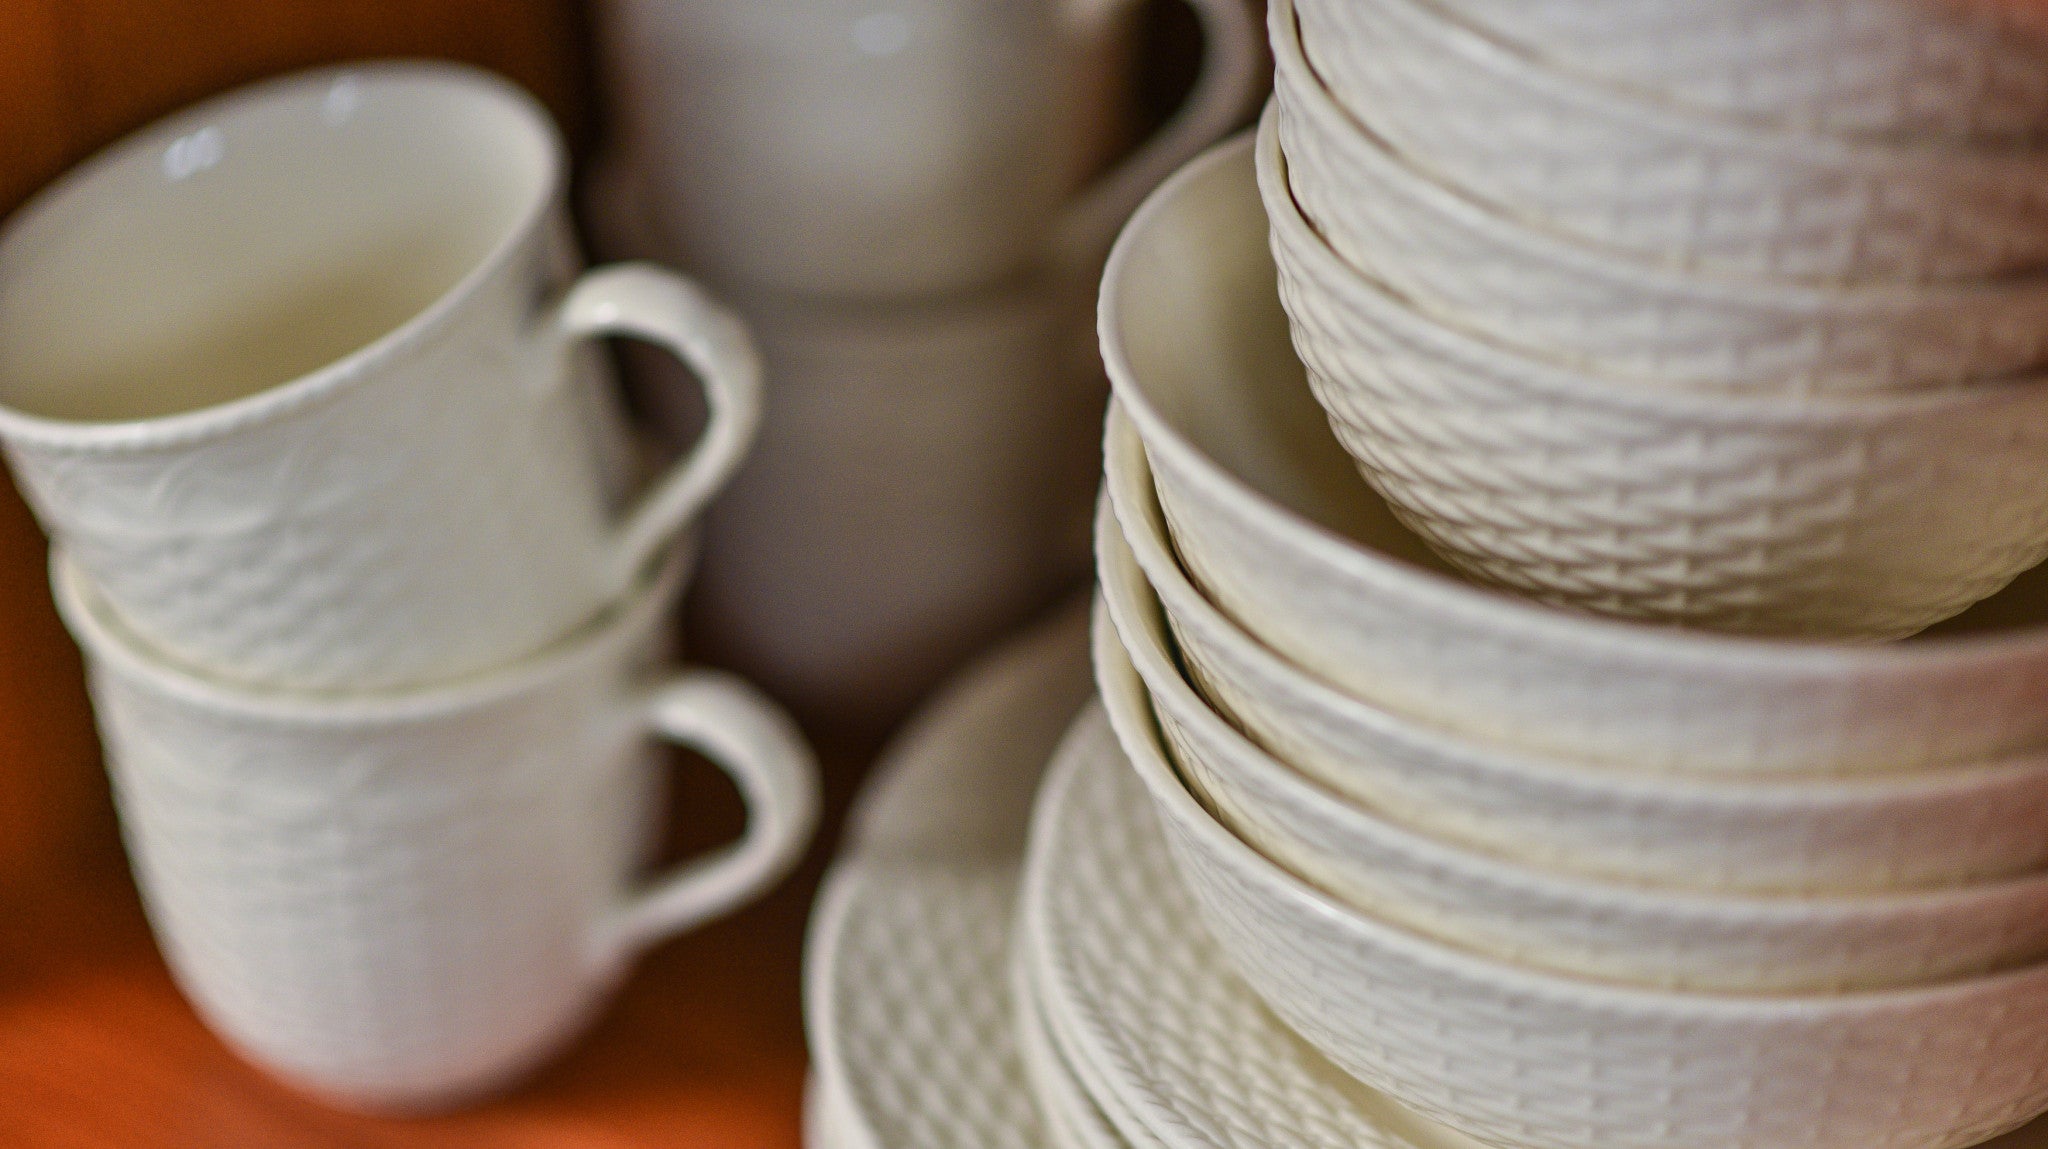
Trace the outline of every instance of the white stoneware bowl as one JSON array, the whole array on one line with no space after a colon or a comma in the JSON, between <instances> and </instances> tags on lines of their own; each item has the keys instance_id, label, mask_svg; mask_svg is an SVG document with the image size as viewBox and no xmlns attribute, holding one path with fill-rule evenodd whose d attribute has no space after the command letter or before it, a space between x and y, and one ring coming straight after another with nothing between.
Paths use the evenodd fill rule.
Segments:
<instances>
[{"instance_id":1,"label":"white stoneware bowl","mask_svg":"<svg viewBox=\"0 0 2048 1149\"><path fill-rule=\"evenodd\" d=\"M1104 355L1116 393L1142 437L1177 551L1200 588L1233 619L1299 665L1375 705L1478 738L1638 769L1719 773L1862 772L1981 760L2048 740L2048 631L2031 575L1933 635L1881 647L1737 638L1579 615L1476 587L1456 577L1388 513L1333 438L1294 358L1277 294L1247 135L1214 150L1160 189L1124 231L1106 273L1099 315Z\"/></svg>"},{"instance_id":2,"label":"white stoneware bowl","mask_svg":"<svg viewBox=\"0 0 2048 1149\"><path fill-rule=\"evenodd\" d=\"M1387 141L1339 107L1301 58L1284 2L1275 2L1273 24L1281 142L1289 158L1289 181L1304 214L1346 262L1439 317L1557 361L1599 369L1650 387L1809 393L1878 391L1953 384L2036 365L2048 358L2048 276L2017 276L1926 284L1892 283L1840 286L1722 274L1655 261L1498 210Z\"/></svg>"},{"instance_id":3,"label":"white stoneware bowl","mask_svg":"<svg viewBox=\"0 0 2048 1149\"><path fill-rule=\"evenodd\" d=\"M1728 269L1792 278L1847 281L1954 278L2036 267L2048 256L2048 153L2026 144L1978 144L1927 138L1826 136L1702 115L1551 67L1458 21L1436 0L1303 0L1269 9L1276 54L1306 58L1340 103L1414 164L1479 198L1584 237ZM1290 10L1299 12L1300 38L1296 41ZM1667 41L1670 56L1683 56L1684 47ZM1300 62L1283 67L1307 77Z\"/></svg>"},{"instance_id":4,"label":"white stoneware bowl","mask_svg":"<svg viewBox=\"0 0 2048 1149\"><path fill-rule=\"evenodd\" d=\"M2048 554L2048 377L1926 392L1812 399L1641 388L1509 351L1459 327L1439 323L1345 264L1302 218L1288 189L1289 171L1269 108L1259 134L1259 180L1295 346L1338 437L1405 522L1471 575L1548 601L1604 613L1732 631L1881 639L1907 636L1988 596Z\"/></svg>"},{"instance_id":5,"label":"white stoneware bowl","mask_svg":"<svg viewBox=\"0 0 2048 1149\"><path fill-rule=\"evenodd\" d=\"M1102 627L1096 641L1097 676L1119 741L1151 794L1174 857L1212 933L1248 983L1287 1024L1345 1071L1409 1109L1495 1146L1545 1149L1958 1149L2016 1127L2048 1106L2048 964L1926 987L1839 994L1743 995L1621 986L1532 969L1469 953L1407 931L1324 896L1238 840L1193 800L1170 763L1145 702L1144 687L1109 627Z\"/></svg>"},{"instance_id":6,"label":"white stoneware bowl","mask_svg":"<svg viewBox=\"0 0 2048 1149\"><path fill-rule=\"evenodd\" d=\"M1438 837L1539 866L1637 882L1707 890L1764 892L1897 890L2018 874L2048 865L2048 755L2033 753L1972 767L1847 778L1793 779L1706 778L1605 768L1483 741L1407 718L1335 690L1267 649L1208 603L1175 562L1136 431L1120 410L1110 416L1106 487L1123 525L1116 547L1128 546L1149 587L1131 591L1159 598L1186 670L1211 705L1269 751L1336 794ZM1114 570L1103 568L1103 588L1115 591Z\"/></svg>"},{"instance_id":7,"label":"white stoneware bowl","mask_svg":"<svg viewBox=\"0 0 2048 1149\"><path fill-rule=\"evenodd\" d=\"M1199 696L1176 667L1166 618L1106 506L1097 525L1100 584L1119 637L1143 679L1173 758L1192 789L1227 827L1270 858L1352 906L1434 937L1515 963L1639 984L1759 992L1838 990L1924 983L2021 964L2048 954L2048 873L1945 888L1822 896L1707 892L1657 887L1548 870L1433 837L1378 809L1342 799L1251 744Z\"/></svg>"},{"instance_id":8,"label":"white stoneware bowl","mask_svg":"<svg viewBox=\"0 0 2048 1149\"><path fill-rule=\"evenodd\" d=\"M1932 3L1923 0L1467 0L1440 0L1442 12L1521 46L1553 64L1703 111L1759 119L1818 132L1899 133L1979 137L2037 136L2048 124L2048 44L1987 14L1988 5Z\"/></svg>"}]
</instances>

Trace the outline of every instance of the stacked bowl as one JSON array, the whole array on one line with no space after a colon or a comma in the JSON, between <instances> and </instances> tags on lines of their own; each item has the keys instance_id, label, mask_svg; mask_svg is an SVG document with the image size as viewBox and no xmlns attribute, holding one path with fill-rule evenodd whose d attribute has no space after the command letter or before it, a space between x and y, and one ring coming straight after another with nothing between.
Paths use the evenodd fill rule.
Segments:
<instances>
[{"instance_id":1,"label":"stacked bowl","mask_svg":"<svg viewBox=\"0 0 2048 1149\"><path fill-rule=\"evenodd\" d=\"M2039 542L1989 541L2048 506L2019 456L2038 385L1709 387L1604 374L1458 326L1349 263L1297 200L1285 118L1304 63L1281 46L1281 111L1185 170L1134 217L1108 267L1100 310L1104 353L1115 388L1096 547L1107 629L1097 671L1116 735L1153 796L1180 872L1225 954L1273 1012L1344 1071L1408 1109L1490 1145L1547 1149L1780 1149L1784 1146L1945 1149L1984 1141L2048 1109L2048 834L2048 601L2024 570ZM1687 467L1712 462L1726 487L1757 501L1729 522L1759 532L1722 582L1688 583L1710 538L1630 490L1568 496L1608 515L1583 537L1664 549L1634 566L1611 553L1585 565L1591 606L1739 629L1822 631L1793 639L1617 619L1488 586L1520 586L1445 540L1425 502L1366 462L1345 413L1415 428L1429 403L1494 440L1419 437L1408 453L1500 499L1528 539L1559 533L1510 501L1648 426L1663 453L1612 450L1615 475L1676 497L1715 490ZM1501 469L1523 427L1573 420L1531 450L1528 476ZM1401 387L1331 400L1353 371L1413 372ZM1806 466L1829 475L1797 509L1774 501ZM1505 570L1534 569L1547 551L1488 545ZM2011 568L1973 575L1952 565L1996 550ZM1995 288L1886 287L1884 298ZM1357 0L1345 12L1366 16L1412 0ZM1971 606L1934 634L1879 644ZM1768 537L1779 523L1808 532L1806 543ZM1687 614L1719 594L1721 614ZM1275 33L1295 27L1281 1Z\"/></svg>"},{"instance_id":2,"label":"stacked bowl","mask_svg":"<svg viewBox=\"0 0 2048 1149\"><path fill-rule=\"evenodd\" d=\"M1577 6L1469 0L1297 0L1270 7L1277 87L1260 166L1295 343L1342 442L1405 522L1466 573L1558 605L1727 631L1875 641L1909 635L1986 597L2048 554L2048 484L2038 463L2048 355L2048 151L2036 146L2048 46L1940 5L1799 0L1791 4L1613 5L1614 28L1572 35ZM1662 27L1674 66L1667 92L1636 51ZM1774 77L1721 35L1799 55ZM1968 60L1979 84L1942 80ZM1842 42L1809 52L1833 20Z\"/></svg>"}]
</instances>

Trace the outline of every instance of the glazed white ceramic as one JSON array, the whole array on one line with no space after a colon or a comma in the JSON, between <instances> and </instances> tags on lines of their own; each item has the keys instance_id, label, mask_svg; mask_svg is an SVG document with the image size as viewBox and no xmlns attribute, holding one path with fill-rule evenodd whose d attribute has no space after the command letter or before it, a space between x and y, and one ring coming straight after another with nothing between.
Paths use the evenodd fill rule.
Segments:
<instances>
[{"instance_id":1,"label":"glazed white ceramic","mask_svg":"<svg viewBox=\"0 0 2048 1149\"><path fill-rule=\"evenodd\" d=\"M2040 365L2048 356L2048 277L2021 275L1924 284L1888 283L1836 286L1698 271L1592 243L1490 207L1398 153L1337 105L1302 59L1286 2L1272 7L1281 142L1290 159L1289 180L1304 215L1350 265L1443 319L1541 356L1636 380L1642 387L1848 394L1954 384Z\"/></svg>"},{"instance_id":2,"label":"glazed white ceramic","mask_svg":"<svg viewBox=\"0 0 2048 1149\"><path fill-rule=\"evenodd\" d=\"M1273 860L1351 905L1424 934L1515 963L1638 984L1764 992L1854 989L1930 982L2017 965L2048 955L2048 875L2032 874L1997 881L1915 891L1820 895L1726 893L1656 887L1551 870L1437 838L1369 805L1346 801L1261 750L1230 726L1180 677L1166 623L1113 516L1105 509L1098 531L1101 585L1120 639L1147 688L1151 706L1182 775L1223 824Z\"/></svg>"},{"instance_id":3,"label":"glazed white ceramic","mask_svg":"<svg viewBox=\"0 0 2048 1149\"><path fill-rule=\"evenodd\" d=\"M1294 357L1257 218L1248 135L1211 152L1160 189L1123 232L1105 277L1100 316L1103 352L1117 396L1142 437L1178 554L1201 589L1252 634L1310 671L1381 707L1478 738L1642 769L1730 772L1860 771L1983 760L2048 738L2048 637L2035 588L2015 586L1959 619L2007 614L1999 625L1880 647L1734 638L1589 617L1481 589L1457 579L1387 512L1333 438Z\"/></svg>"},{"instance_id":4,"label":"glazed white ceramic","mask_svg":"<svg viewBox=\"0 0 2048 1149\"><path fill-rule=\"evenodd\" d=\"M1061 1052L1040 1007L1026 947L1016 935L1016 921L1022 915L1013 913L1009 985L1011 989L1019 1050L1027 1078L1048 1130L1072 1149L1155 1149L1157 1142L1132 1143L1118 1132Z\"/></svg>"},{"instance_id":5,"label":"glazed white ceramic","mask_svg":"<svg viewBox=\"0 0 2048 1149\"><path fill-rule=\"evenodd\" d=\"M1119 539L1104 555L1128 546L1143 577L1105 564L1101 582L1112 603L1157 594L1188 672L1211 705L1273 753L1339 795L1439 837L1540 866L1642 883L1710 890L1784 893L1896 890L2021 874L2048 865L2048 758L2035 751L1980 765L1841 778L1740 779L1614 769L1486 742L1399 715L1338 691L1279 657L1231 622L1191 585L1176 562L1136 433L1120 410L1111 413L1105 485L1120 518Z\"/></svg>"},{"instance_id":6,"label":"glazed white ceramic","mask_svg":"<svg viewBox=\"0 0 2048 1149\"><path fill-rule=\"evenodd\" d=\"M878 300L925 297L986 287L1043 265L1062 231L1093 233L1101 220L1118 220L1164 175L1233 125L1257 83L1259 36L1248 9L1226 0L1189 0L1207 37L1203 76L1177 120L1139 152L1072 199L1077 169L1098 147L1101 108L1076 105L1113 95L1099 77L1102 15L1071 14L1056 0L779 0L613 0L604 19L630 151L647 167L654 217L691 265L719 281L785 292Z\"/></svg>"},{"instance_id":7,"label":"glazed white ceramic","mask_svg":"<svg viewBox=\"0 0 2048 1149\"><path fill-rule=\"evenodd\" d=\"M1276 55L1288 55L1296 9L1309 62L1339 102L1409 162L1480 200L1579 235L1650 253L1753 274L1839 281L1952 278L2037 268L2048 255L2047 155L2029 143L1996 144L1885 135L1849 139L1703 115L1552 68L1458 21L1441 0L1303 0L1270 9ZM1682 59L1687 50L1672 40L1667 55Z\"/></svg>"},{"instance_id":8,"label":"glazed white ceramic","mask_svg":"<svg viewBox=\"0 0 2048 1149\"><path fill-rule=\"evenodd\" d=\"M59 607L84 652L126 842L157 938L180 984L215 1030L249 1058L299 1086L352 1105L422 1109L456 1103L505 1084L573 1038L641 948L750 901L782 876L808 843L818 807L815 764L792 722L751 688L723 673L659 668L683 564L675 559L613 612L538 657L455 686L336 700L232 690L165 666L127 635L60 549L52 560ZM633 878L645 812L621 809L657 739L698 749L736 783L751 816L742 842L641 883Z\"/></svg>"},{"instance_id":9,"label":"glazed white ceramic","mask_svg":"<svg viewBox=\"0 0 2048 1149\"><path fill-rule=\"evenodd\" d=\"M706 519L706 552L692 617L722 653L780 696L809 713L898 715L975 651L1016 627L1081 578L1087 567L1087 509L1100 474L1099 427L1105 392L1099 371L1077 366L1073 352L1085 339L1086 310L1079 293L1038 282L990 296L908 307L842 307L794 302L747 307L770 378L759 444Z\"/></svg>"},{"instance_id":10,"label":"glazed white ceramic","mask_svg":"<svg viewBox=\"0 0 2048 1149\"><path fill-rule=\"evenodd\" d=\"M806 1078L803 1119L803 1143L806 1149L876 1149L871 1143L863 1140L855 1120L849 1116L850 1106L840 1090L813 1073Z\"/></svg>"},{"instance_id":11,"label":"glazed white ceramic","mask_svg":"<svg viewBox=\"0 0 2048 1149\"><path fill-rule=\"evenodd\" d=\"M1024 632L981 654L946 682L887 742L870 783L863 787L848 815L844 836L848 851L870 860L915 864L929 858L973 854L1008 857L1023 852L1023 827L1047 758L1077 711L1094 693L1087 638L1090 594L1082 591ZM960 780L965 763L973 766L972 784Z\"/></svg>"},{"instance_id":12,"label":"glazed white ceramic","mask_svg":"<svg viewBox=\"0 0 2048 1149\"><path fill-rule=\"evenodd\" d=\"M830 1125L848 1149L1067 1149L1042 1123L1020 1060L1007 969L1016 876L1032 794L1047 760L1090 687L1085 612L1076 608L991 652L947 686L882 758L875 780L862 792L847 843L813 911L805 951L803 993L820 1125Z\"/></svg>"},{"instance_id":13,"label":"glazed white ceramic","mask_svg":"<svg viewBox=\"0 0 2048 1149\"><path fill-rule=\"evenodd\" d=\"M1551 63L1709 112L1754 117L1821 132L1916 133L1984 137L2038 136L2048 124L2048 47L2039 36L1997 19L1996 5L1928 3L1924 0L1643 0L1440 0L1444 13L1494 33Z\"/></svg>"},{"instance_id":14,"label":"glazed white ceramic","mask_svg":"<svg viewBox=\"0 0 2048 1149\"><path fill-rule=\"evenodd\" d=\"M1341 441L1406 523L1473 576L1559 605L1722 631L1878 640L1908 636L1991 595L2048 553L2048 377L1913 394L1807 399L1647 389L1521 355L1426 315L1343 262L1302 218L1288 189L1288 171L1270 106L1261 127L1258 169L1282 298L1309 381Z\"/></svg>"},{"instance_id":15,"label":"glazed white ceramic","mask_svg":"<svg viewBox=\"0 0 2048 1149\"><path fill-rule=\"evenodd\" d=\"M454 64L380 64L302 74L240 90L182 113L122 142L44 191L0 234L0 437L21 487L44 525L129 627L178 663L225 680L272 689L371 691L437 683L514 661L569 633L617 598L721 485L746 452L758 415L758 366L743 327L686 281L652 267L620 265L578 278L563 207L564 149L541 108L507 83ZM588 342L607 335L645 339L679 356L698 373L712 414L703 437L622 516L612 512L605 470L625 433L584 363Z\"/></svg>"},{"instance_id":16,"label":"glazed white ceramic","mask_svg":"<svg viewBox=\"0 0 2048 1149\"><path fill-rule=\"evenodd\" d=\"M1144 686L1120 654L1112 630L1096 642L1098 674L1113 727L1143 787L1106 765L1101 784L1128 809L1135 789L1150 793L1176 864L1213 934L1249 984L1286 1023L1338 1065L1394 1101L1492 1145L1534 1149L1676 1149L1835 1149L1958 1149L2017 1127L2048 1107L2048 1015L2038 1007L2048 988L2048 964L1924 988L1816 995L1739 995L1638 988L1573 978L1481 957L1414 934L1333 901L1268 861L1216 823L1188 793L1167 759L1144 703ZM1133 817L1096 828L1097 834L1135 835L1146 821Z\"/></svg>"},{"instance_id":17,"label":"glazed white ceramic","mask_svg":"<svg viewBox=\"0 0 2048 1149\"><path fill-rule=\"evenodd\" d=\"M1100 709L1090 708L1048 772L1026 861L1017 939L1050 1035L1104 1108L1116 1107L1160 1149L1230 1146L1243 1149L1477 1149L1476 1142L1403 1110L1340 1071L1280 1023L1241 980L1204 929L1198 907L1176 874L1160 831Z\"/></svg>"}]
</instances>

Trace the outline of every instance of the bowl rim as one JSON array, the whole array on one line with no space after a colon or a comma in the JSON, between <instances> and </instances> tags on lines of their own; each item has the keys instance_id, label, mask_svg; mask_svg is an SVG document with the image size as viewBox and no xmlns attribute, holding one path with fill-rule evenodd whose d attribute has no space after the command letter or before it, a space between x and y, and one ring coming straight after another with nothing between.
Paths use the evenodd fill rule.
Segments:
<instances>
[{"instance_id":1,"label":"bowl rim","mask_svg":"<svg viewBox=\"0 0 2048 1149\"><path fill-rule=\"evenodd\" d=\"M1810 133L1763 119L1694 108L1649 91L1621 87L1599 76L1550 63L1538 50L1476 25L1461 12L1430 0L1373 0L1374 4L1404 20L1481 69L1537 89L1552 101L1567 101L1579 108L1599 106L1609 117L1721 145L1788 155L1805 163L1817 155L1838 162L1889 166L1901 164L1938 165L1964 160L1986 168L2031 169L2037 179L2048 175L2048 165L2034 140L1966 136L1917 136L1906 133Z\"/></svg>"},{"instance_id":2,"label":"bowl rim","mask_svg":"<svg viewBox=\"0 0 2048 1149\"><path fill-rule=\"evenodd\" d=\"M1485 986L1481 992L1524 994L1549 1006L1632 1015L1647 1021L1684 1020L1726 1024L1813 1024L1849 1016L1919 1011L2025 991L2048 992L2048 961L1926 985L1828 992L1770 993L1661 989L1553 972L1493 958L1430 939L1344 905L1264 857L1208 814L1188 791L1166 756L1143 684L1098 595L1092 644L1099 688L1124 758L1139 776L1163 820L1211 860L1206 865L1227 871L1257 888L1289 918L1315 923L1325 948L1332 938L1343 938L1472 985Z\"/></svg>"},{"instance_id":3,"label":"bowl rim","mask_svg":"<svg viewBox=\"0 0 2048 1149\"><path fill-rule=\"evenodd\" d=\"M1158 505L1145 448L1120 401L1113 401L1105 447L1105 493L1123 527L1122 536L1164 612L1194 619L1241 659L1254 663L1302 702L1349 725L1386 731L1437 756L1458 759L1485 773L1531 780L1552 790L1596 791L1628 800L1669 800L1739 806L1784 798L1835 801L1876 798L1886 803L1924 801L1928 796L1994 785L2016 775L2048 775L2048 749L2017 752L1975 763L1925 770L1805 774L1702 773L1679 770L1630 771L1591 762L1576 764L1543 751L1461 734L1360 698L1329 684L1268 647L1211 602L1182 570L1156 525ZM1132 525L1125 511L1144 520Z\"/></svg>"},{"instance_id":4,"label":"bowl rim","mask_svg":"<svg viewBox=\"0 0 2048 1149\"><path fill-rule=\"evenodd\" d=\"M1484 334L1428 312L1337 253L1304 214L1290 184L1288 161L1278 141L1277 104L1269 102L1257 125L1256 168L1276 261L1310 284L1398 330L1401 340L1449 348L1450 355L1472 359L1495 380L1542 396L1672 420L1691 419L1736 426L1873 428L1947 412L2009 405L2037 399L2048 386L2048 371L2036 370L1967 383L1860 392L1661 385L1653 379L1609 375L1486 338Z\"/></svg>"},{"instance_id":5,"label":"bowl rim","mask_svg":"<svg viewBox=\"0 0 2048 1149\"><path fill-rule=\"evenodd\" d=\"M1171 215L1185 191L1218 170L1249 161L1255 128L1216 144L1184 166L1145 199L1120 234L1106 264L1097 304L1098 341L1112 389L1141 435L1148 456L1197 488L1197 498L1221 505L1239 522L1257 525L1266 538L1347 584L1367 584L1434 618L1483 629L1572 658L1617 657L1669 672L1722 675L1737 673L1800 676L1930 676L2016 659L2048 660L2048 622L1982 633L1925 637L1891 645L1856 645L1807 639L1740 636L1677 629L1565 611L1464 582L1406 563L1309 521L1257 491L1189 441L1152 402L1132 365L1124 334L1123 298L1140 251Z\"/></svg>"},{"instance_id":6,"label":"bowl rim","mask_svg":"<svg viewBox=\"0 0 2048 1149\"><path fill-rule=\"evenodd\" d=\"M1753 308L1760 304L1803 314L2004 303L2016 291L2048 298L2048 274L2020 272L1985 277L1926 281L1865 281L1846 284L1760 277L1658 263L1638 251L1562 231L1540 221L1509 214L1461 192L1424 170L1363 122L1338 99L1308 59L1293 0L1270 0L1269 21L1275 73L1273 102L1301 107L1309 117L1303 129L1340 151L1348 165L1372 167L1403 186L1435 216L1448 217L1464 229L1483 233L1489 242L1532 263L1564 267L1573 275L1597 278L1687 299ZM2048 162L2042 163L2040 175L2048 180Z\"/></svg>"},{"instance_id":7,"label":"bowl rim","mask_svg":"<svg viewBox=\"0 0 2048 1149\"><path fill-rule=\"evenodd\" d=\"M1421 866L1452 872L1461 886L1479 883L1614 912L1667 921L1682 914L1698 923L1740 921L1781 928L1804 924L1819 928L1880 915L1939 915L1997 902L2031 891L2048 897L2048 870L1950 884L1892 889L1776 893L1679 887L1547 868L1446 839L1348 801L1252 741L1219 715L1185 679L1143 621L1129 616L1144 604L1122 600L1147 593L1159 611L1170 612L1121 521L1105 501L1097 520L1098 585L1110 620L1154 707L1173 723L1187 727L1232 772L1248 771L1263 777L1262 788L1279 791L1297 812L1284 820L1297 825L1303 817L1340 828L1346 837L1374 838Z\"/></svg>"}]
</instances>

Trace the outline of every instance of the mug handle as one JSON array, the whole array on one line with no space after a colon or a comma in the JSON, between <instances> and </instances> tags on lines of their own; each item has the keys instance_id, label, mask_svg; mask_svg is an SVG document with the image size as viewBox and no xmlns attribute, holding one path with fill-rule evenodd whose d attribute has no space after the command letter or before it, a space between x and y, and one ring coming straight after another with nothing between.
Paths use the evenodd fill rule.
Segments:
<instances>
[{"instance_id":1,"label":"mug handle","mask_svg":"<svg viewBox=\"0 0 2048 1149\"><path fill-rule=\"evenodd\" d=\"M729 479L754 442L761 416L762 366L752 339L743 323L689 280L651 263L629 262L598 268L583 275L564 298L558 313L558 325L573 340L625 335L663 347L689 367L705 390L708 418L698 442L659 479L622 521L603 586L613 597L625 593L655 553L677 535Z\"/></svg>"},{"instance_id":2,"label":"mug handle","mask_svg":"<svg viewBox=\"0 0 2048 1149\"><path fill-rule=\"evenodd\" d=\"M738 787L748 812L747 831L737 843L678 865L626 897L599 921L594 947L599 965L614 966L655 942L690 929L752 900L781 879L802 855L816 826L819 806L819 780L815 758L792 720L775 704L739 678L719 671L691 670L655 688L646 701L646 722L654 735L700 752L728 775Z\"/></svg>"},{"instance_id":3,"label":"mug handle","mask_svg":"<svg viewBox=\"0 0 2048 1149\"><path fill-rule=\"evenodd\" d=\"M1255 98L1261 94L1265 46L1263 31L1254 20L1247 0L1184 0L1200 21L1203 45L1202 69L1185 102L1158 132L1081 192L1056 221L1051 254L1055 270L1093 284L1123 223L1152 190L1186 161L1243 123Z\"/></svg>"}]
</instances>

